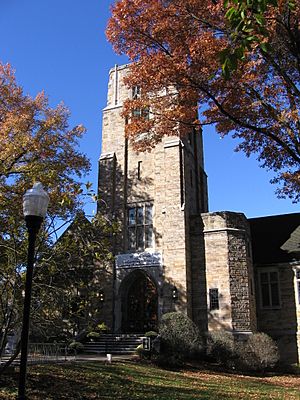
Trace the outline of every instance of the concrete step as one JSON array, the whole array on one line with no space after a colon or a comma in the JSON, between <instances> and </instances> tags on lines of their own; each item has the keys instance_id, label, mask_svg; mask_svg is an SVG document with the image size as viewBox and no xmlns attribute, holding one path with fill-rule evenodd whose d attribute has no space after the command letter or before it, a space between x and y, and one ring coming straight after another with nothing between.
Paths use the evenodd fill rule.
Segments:
<instances>
[{"instance_id":1,"label":"concrete step","mask_svg":"<svg viewBox=\"0 0 300 400\"><path fill-rule=\"evenodd\" d=\"M126 334L120 335L107 334L102 336L91 342L84 343L84 353L97 354L108 354L106 353L115 354L131 354L135 352L137 347L142 344L148 342L148 338L138 335L130 335Z\"/></svg>"}]
</instances>

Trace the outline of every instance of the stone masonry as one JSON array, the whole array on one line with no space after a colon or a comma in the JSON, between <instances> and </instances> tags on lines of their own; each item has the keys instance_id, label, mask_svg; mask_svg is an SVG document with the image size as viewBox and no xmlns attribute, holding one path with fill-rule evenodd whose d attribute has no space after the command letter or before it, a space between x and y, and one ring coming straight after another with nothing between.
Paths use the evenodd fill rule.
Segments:
<instances>
[{"instance_id":1,"label":"stone masonry","mask_svg":"<svg viewBox=\"0 0 300 400\"><path fill-rule=\"evenodd\" d=\"M225 212L208 213L207 179L204 169L202 135L201 131L192 131L187 137L167 136L149 152L136 153L124 135L125 122L121 115L123 102L132 95L132 89L125 87L122 81L128 70L126 65L110 69L109 77L107 105L103 111L102 148L99 164L99 196L98 211L118 221L122 230L112 244L116 262L111 265L111 281L106 290L113 291L109 307L111 317L106 320L113 332L121 332L130 327L126 322L128 310L147 320L150 308L144 293L146 282L152 293L152 314L158 323L162 314L172 311L182 311L192 318L203 332L224 329L232 332L238 336L249 335L258 329L266 330L279 321L272 321L260 310L257 324L256 302L257 280L253 267L249 224L243 213ZM132 240L137 243L143 235L143 246L134 248ZM281 268L283 283L289 271ZM147 210L151 210L151 222L145 220ZM288 318L288 314L278 314L277 319ZM139 302L143 304L143 312Z\"/></svg>"}]
</instances>

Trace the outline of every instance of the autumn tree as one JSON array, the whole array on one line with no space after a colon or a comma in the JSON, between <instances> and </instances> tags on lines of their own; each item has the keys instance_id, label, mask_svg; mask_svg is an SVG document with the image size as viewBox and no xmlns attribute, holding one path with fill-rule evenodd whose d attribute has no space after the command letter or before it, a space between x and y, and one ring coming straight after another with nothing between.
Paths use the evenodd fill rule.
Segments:
<instances>
[{"instance_id":1,"label":"autumn tree","mask_svg":"<svg viewBox=\"0 0 300 400\"><path fill-rule=\"evenodd\" d=\"M38 238L37 249L39 256L52 246L52 233L57 227L53 221L58 218L62 224L71 219L82 205L82 181L90 166L88 159L78 151L78 141L85 132L85 128L81 126L69 127L69 112L62 103L55 108L51 108L44 93L40 93L34 98L24 94L22 89L16 82L13 70L9 65L0 64L0 355L4 349L8 335L13 332L17 333L20 329L20 323L22 311L24 279L27 253L26 230L22 212L22 198L25 191L31 187L34 182L41 181L50 195L50 200L48 216Z\"/></svg>"},{"instance_id":2,"label":"autumn tree","mask_svg":"<svg viewBox=\"0 0 300 400\"><path fill-rule=\"evenodd\" d=\"M13 69L8 65L0 64L0 217L3 224L1 228L10 223L10 218L16 219L22 212L22 197L26 190L36 181L41 181L49 193L50 197L49 211L50 215L58 215L65 216L78 206L78 195L81 190L80 179L89 171L90 165L88 159L77 150L78 141L85 132L85 128L81 125L69 128L69 111L62 103L55 108L51 108L44 93L40 93L34 98L24 94L22 89L16 82Z\"/></svg>"},{"instance_id":3,"label":"autumn tree","mask_svg":"<svg viewBox=\"0 0 300 400\"><path fill-rule=\"evenodd\" d=\"M140 150L153 146L166 134L172 135L176 132L186 133L196 125L214 124L218 133L222 136L229 134L238 139L237 149L245 152L247 156L255 153L262 167L273 170L276 174L272 182L280 185L277 190L278 195L298 201L300 196L300 130L299 111L300 89L300 33L299 29L300 7L299 3L283 12L277 7L268 9L268 17L264 21L264 29L268 32L267 39L261 38L262 45L252 45L241 55L243 59L230 79L224 78L224 62L228 57L228 48L233 52L240 46L239 39L233 40L235 29L226 16L229 5L238 2L232 1L225 5L222 1L202 0L120 0L115 2L107 30L107 36L118 53L124 53L134 62L126 79L126 85L140 87L140 97L125 101L123 114L127 121L126 134ZM136 118L135 109L150 109L150 118ZM268 48L263 45L267 40ZM199 120L195 117L199 111Z\"/></svg>"}]
</instances>

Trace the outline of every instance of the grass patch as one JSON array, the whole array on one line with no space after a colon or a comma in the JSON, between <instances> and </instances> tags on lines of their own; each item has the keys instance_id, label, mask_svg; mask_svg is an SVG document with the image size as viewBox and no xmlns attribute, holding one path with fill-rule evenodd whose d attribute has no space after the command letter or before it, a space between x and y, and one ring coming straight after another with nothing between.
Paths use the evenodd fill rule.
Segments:
<instances>
[{"instance_id":1,"label":"grass patch","mask_svg":"<svg viewBox=\"0 0 300 400\"><path fill-rule=\"evenodd\" d=\"M259 378L208 371L184 370L175 372L164 370L154 366L130 362L120 362L106 365L102 362L83 362L66 364L34 366L29 366L27 382L27 391L29 400L63 399L82 400L101 399L126 400L130 399L157 400L198 400L261 399L300 400L300 378L296 376L280 376ZM15 371L0 377L0 399L15 399L17 392L17 385L18 375Z\"/></svg>"}]
</instances>

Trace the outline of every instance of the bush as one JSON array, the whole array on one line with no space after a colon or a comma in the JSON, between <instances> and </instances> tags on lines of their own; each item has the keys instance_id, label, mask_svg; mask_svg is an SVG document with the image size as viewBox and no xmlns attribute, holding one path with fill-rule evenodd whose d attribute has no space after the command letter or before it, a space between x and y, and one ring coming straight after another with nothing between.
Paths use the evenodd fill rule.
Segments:
<instances>
[{"instance_id":1,"label":"bush","mask_svg":"<svg viewBox=\"0 0 300 400\"><path fill-rule=\"evenodd\" d=\"M97 339L102 335L98 332L91 331L93 332L89 332L87 335L87 338L92 339Z\"/></svg>"},{"instance_id":2,"label":"bush","mask_svg":"<svg viewBox=\"0 0 300 400\"><path fill-rule=\"evenodd\" d=\"M84 346L83 344L79 342L74 341L69 344L69 348L70 350L75 352L76 353L80 353L84 350Z\"/></svg>"},{"instance_id":3,"label":"bush","mask_svg":"<svg viewBox=\"0 0 300 400\"><path fill-rule=\"evenodd\" d=\"M105 323L103 322L101 323L100 323L95 327L95 331L101 333L106 333L110 330L109 329Z\"/></svg>"},{"instance_id":4,"label":"bush","mask_svg":"<svg viewBox=\"0 0 300 400\"><path fill-rule=\"evenodd\" d=\"M158 335L158 333L154 331L149 331L145 333L144 336L146 337L150 337L151 340L156 338Z\"/></svg>"},{"instance_id":5,"label":"bush","mask_svg":"<svg viewBox=\"0 0 300 400\"><path fill-rule=\"evenodd\" d=\"M239 370L248 371L263 371L270 368L273 368L279 360L279 355L276 343L267 335L263 333L257 333L249 336L246 341L237 341L232 333L224 331L217 331L215 332L209 332L207 339L207 355L211 358L227 367L233 367Z\"/></svg>"},{"instance_id":6,"label":"bush","mask_svg":"<svg viewBox=\"0 0 300 400\"><path fill-rule=\"evenodd\" d=\"M182 313L176 312L163 314L159 329L161 341L161 349L162 353L175 356L175 358L180 358L184 359L193 357L199 354L203 348L198 328L192 320Z\"/></svg>"},{"instance_id":7,"label":"bush","mask_svg":"<svg viewBox=\"0 0 300 400\"><path fill-rule=\"evenodd\" d=\"M144 350L143 345L141 344L136 348L136 352L140 359L142 360L149 359L147 360L151 359L151 351L147 350Z\"/></svg>"},{"instance_id":8,"label":"bush","mask_svg":"<svg viewBox=\"0 0 300 400\"><path fill-rule=\"evenodd\" d=\"M245 370L256 371L264 371L267 369L273 368L279 360L279 355L278 348L274 340L265 333L258 333L251 335L245 343L237 343L237 346L236 346L239 357L240 368Z\"/></svg>"},{"instance_id":9,"label":"bush","mask_svg":"<svg viewBox=\"0 0 300 400\"><path fill-rule=\"evenodd\" d=\"M232 365L237 356L235 350L235 346L234 337L232 333L223 330L219 330L221 331L209 332L207 336L207 355L215 361L223 364L227 366Z\"/></svg>"}]
</instances>

